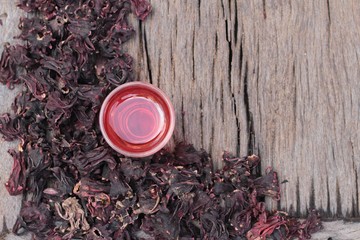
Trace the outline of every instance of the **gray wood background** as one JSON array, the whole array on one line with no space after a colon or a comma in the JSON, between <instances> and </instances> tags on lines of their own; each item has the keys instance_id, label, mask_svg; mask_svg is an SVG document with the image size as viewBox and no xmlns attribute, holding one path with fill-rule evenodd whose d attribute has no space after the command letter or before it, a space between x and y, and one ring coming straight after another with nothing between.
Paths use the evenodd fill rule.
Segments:
<instances>
[{"instance_id":1,"label":"gray wood background","mask_svg":"<svg viewBox=\"0 0 360 240\"><path fill-rule=\"evenodd\" d=\"M254 1L240 0L174 0L170 1L152 0L153 14L144 24L133 21L138 34L128 45L128 50L135 58L137 76L139 80L148 81L162 88L171 98L177 113L177 124L173 141L185 140L210 152L216 167L222 167L221 156L224 150L243 156L249 153L261 155L263 171L268 165L278 170L280 179L289 181L282 185L282 198L280 202L268 202L270 208L280 208L302 216L308 208L321 208L324 218L359 218L359 183L358 176L360 161L359 131L360 105L360 76L358 55L360 51L360 1L321 0L317 1L258 0ZM4 216L10 228L20 207L20 198L9 197L3 185L7 178L13 162L6 152L10 145L1 141L0 154L1 158L0 171L0 217ZM0 0L0 16L4 24L0 29L0 50L5 42L15 42L12 38L16 34L18 19L21 14L12 0ZM325 230L321 233L314 235L314 239L360 239L360 223L325 222ZM0 86L0 112L5 112L9 107L15 94ZM6 239L17 239L10 234Z\"/></svg>"},{"instance_id":2,"label":"gray wood background","mask_svg":"<svg viewBox=\"0 0 360 240\"><path fill-rule=\"evenodd\" d=\"M221 0L203 1L181 0L167 1L153 0L154 13L150 19L138 27L138 37L130 48L135 57L140 80L150 81L165 90L173 100L177 114L176 138L184 139L210 151L217 166L221 166L221 153L225 150L242 155L252 152L261 156L263 170L269 165L279 171L281 180L289 180L281 186L283 195L279 207L304 214L307 209L315 207L323 210L326 217L359 217L359 181L358 176L360 160L360 80L359 62L360 48L360 1L333 1L329 0L315 1L235 1Z\"/></svg>"}]
</instances>

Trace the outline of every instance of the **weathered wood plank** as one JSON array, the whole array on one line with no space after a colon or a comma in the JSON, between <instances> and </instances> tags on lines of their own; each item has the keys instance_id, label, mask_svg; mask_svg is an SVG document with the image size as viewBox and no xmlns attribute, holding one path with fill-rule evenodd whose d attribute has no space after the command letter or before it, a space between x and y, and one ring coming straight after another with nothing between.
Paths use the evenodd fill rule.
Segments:
<instances>
[{"instance_id":1,"label":"weathered wood plank","mask_svg":"<svg viewBox=\"0 0 360 240\"><path fill-rule=\"evenodd\" d=\"M227 150L242 155L247 155L249 141L248 126L246 116L246 108L243 100L244 96L244 81L240 81L240 77L244 76L241 64L241 50L239 45L234 50L229 41L231 37L230 26L230 20L224 21L229 14L229 7L224 5L221 1L178 1L152 1L154 9L151 19L144 24L139 31L139 37L130 48L137 57L135 61L139 75L139 79L150 82L161 87L171 97L177 112L177 122L175 132L175 138L193 143L198 147L202 147L211 152L215 160L215 166L219 167L220 163L217 159L221 157L223 150ZM233 59L232 64L230 57L231 53Z\"/></svg>"},{"instance_id":2,"label":"weathered wood plank","mask_svg":"<svg viewBox=\"0 0 360 240\"><path fill-rule=\"evenodd\" d=\"M149 21L141 25L138 38L130 47L133 54L138 53L136 61L140 79L150 81L163 89L171 96L178 114L175 138L186 140L211 152L217 167L221 165L219 161L222 151L226 150L242 155L252 152L260 155L263 160L263 170L268 166L272 166L280 172L280 179L290 181L282 186L283 197L280 203L273 203L273 206L304 214L308 208L320 208L327 217L339 216L359 217L359 195L358 174L360 161L359 130L359 64L360 38L358 28L360 21L358 13L360 5L358 1L235 1L220 0L214 1L170 1L151 0L155 11Z\"/></svg>"},{"instance_id":3,"label":"weathered wood plank","mask_svg":"<svg viewBox=\"0 0 360 240\"><path fill-rule=\"evenodd\" d=\"M359 195L358 176L360 152L359 135L359 63L357 56L360 48L360 36L355 30L360 22L356 9L360 6L358 1L290 1L268 1L261 8L250 1L245 1L238 10L248 8L257 21L251 21L251 17L244 19L244 29L245 46L249 67L248 85L250 110L253 114L256 148L267 164L279 169L281 179L286 179L290 182L283 185L283 199L279 206L287 209L292 208L303 213L310 207L323 209L330 216L345 216L352 217L359 216Z\"/></svg>"},{"instance_id":4,"label":"weathered wood plank","mask_svg":"<svg viewBox=\"0 0 360 240\"><path fill-rule=\"evenodd\" d=\"M360 238L360 223L356 223L339 221L334 221L332 222L328 222L324 223L324 230L319 232L312 235L312 239L317 240L359 240Z\"/></svg>"}]
</instances>

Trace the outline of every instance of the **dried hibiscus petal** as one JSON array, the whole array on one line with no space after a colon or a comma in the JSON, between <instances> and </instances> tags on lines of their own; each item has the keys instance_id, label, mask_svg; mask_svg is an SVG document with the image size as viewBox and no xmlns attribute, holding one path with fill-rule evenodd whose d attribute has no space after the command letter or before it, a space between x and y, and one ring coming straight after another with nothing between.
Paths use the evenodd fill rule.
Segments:
<instances>
[{"instance_id":1,"label":"dried hibiscus petal","mask_svg":"<svg viewBox=\"0 0 360 240\"><path fill-rule=\"evenodd\" d=\"M23 228L28 231L35 233L39 237L45 237L47 233L53 225L52 221L51 213L48 205L43 203L38 205L33 202L27 201L23 203L22 208L20 212L20 216L15 223L13 230L13 232L19 234L19 231Z\"/></svg>"},{"instance_id":2,"label":"dried hibiscus petal","mask_svg":"<svg viewBox=\"0 0 360 240\"><path fill-rule=\"evenodd\" d=\"M95 195L88 198L88 202L87 205L86 205L92 217L95 217L100 220L104 222L108 220L110 216L110 212L111 208L109 208L110 203L111 205L111 200L109 196L104 193L100 193Z\"/></svg>"},{"instance_id":3,"label":"dried hibiscus petal","mask_svg":"<svg viewBox=\"0 0 360 240\"><path fill-rule=\"evenodd\" d=\"M12 156L14 161L11 173L9 180L4 184L6 188L10 194L11 195L16 195L20 194L24 191L26 182L27 175L26 170L25 160L22 152L16 152L13 150L9 150L9 152Z\"/></svg>"},{"instance_id":4,"label":"dried hibiscus petal","mask_svg":"<svg viewBox=\"0 0 360 240\"><path fill-rule=\"evenodd\" d=\"M277 200L281 199L280 198L280 189L278 180L277 173L270 168L269 168L265 171L265 175L258 178L253 181L253 188L255 188L256 189L259 196L266 195L264 196L269 196Z\"/></svg>"},{"instance_id":5,"label":"dried hibiscus petal","mask_svg":"<svg viewBox=\"0 0 360 240\"><path fill-rule=\"evenodd\" d=\"M144 20L148 15L151 11L151 5L145 0L131 0L132 3L135 9L135 14L142 20Z\"/></svg>"},{"instance_id":6,"label":"dried hibiscus petal","mask_svg":"<svg viewBox=\"0 0 360 240\"><path fill-rule=\"evenodd\" d=\"M102 193L109 193L110 189L109 183L100 181L96 181L96 180L84 177L74 186L73 192L81 198L86 198L93 197L97 194Z\"/></svg>"},{"instance_id":7,"label":"dried hibiscus petal","mask_svg":"<svg viewBox=\"0 0 360 240\"><path fill-rule=\"evenodd\" d=\"M0 116L0 133L3 134L5 140L8 141L12 141L20 137L22 130L21 127L20 119L18 118L11 119L9 115L10 114L2 114L4 115Z\"/></svg>"},{"instance_id":8,"label":"dried hibiscus petal","mask_svg":"<svg viewBox=\"0 0 360 240\"><path fill-rule=\"evenodd\" d=\"M86 231L90 229L90 226L86 219L84 210L82 208L77 199L73 197L72 197L65 199L61 204L56 202L55 207L56 211L59 216L63 219L67 221L68 221L69 225L65 230L68 232L73 233L73 232L81 229L81 230Z\"/></svg>"}]
</instances>

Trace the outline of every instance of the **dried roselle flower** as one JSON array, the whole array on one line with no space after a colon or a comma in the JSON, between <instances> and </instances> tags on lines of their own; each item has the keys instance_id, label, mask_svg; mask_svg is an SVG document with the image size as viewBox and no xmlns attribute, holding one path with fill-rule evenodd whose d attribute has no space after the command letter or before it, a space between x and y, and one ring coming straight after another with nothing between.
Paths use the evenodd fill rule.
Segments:
<instances>
[{"instance_id":1,"label":"dried roselle flower","mask_svg":"<svg viewBox=\"0 0 360 240\"><path fill-rule=\"evenodd\" d=\"M89 37L94 29L95 29L95 23L90 21L86 18L83 19L79 18L69 18L69 23L67 26L67 30L76 38L78 38L83 39L88 46L89 50L95 50L93 45L90 40ZM76 12L79 13L79 12L80 11Z\"/></svg>"},{"instance_id":2,"label":"dried roselle flower","mask_svg":"<svg viewBox=\"0 0 360 240\"><path fill-rule=\"evenodd\" d=\"M154 239L177 239L179 236L179 230L180 232L178 219L175 218L171 215L166 213L158 212L153 215L146 215L143 220L140 229L144 231L147 235L152 237Z\"/></svg>"},{"instance_id":3,"label":"dried roselle flower","mask_svg":"<svg viewBox=\"0 0 360 240\"><path fill-rule=\"evenodd\" d=\"M24 154L21 152L15 152L15 150L9 150L10 155L12 156L14 161L12 169L9 180L5 183L5 186L8 191L10 195L18 195L22 193L26 187L26 181L27 175L25 161Z\"/></svg>"},{"instance_id":4,"label":"dried roselle flower","mask_svg":"<svg viewBox=\"0 0 360 240\"><path fill-rule=\"evenodd\" d=\"M92 228L88 231L88 234L87 234L85 239L88 240L111 240L114 238L105 235L104 232L99 229L99 228L94 227Z\"/></svg>"},{"instance_id":5,"label":"dried roselle flower","mask_svg":"<svg viewBox=\"0 0 360 240\"><path fill-rule=\"evenodd\" d=\"M101 105L101 101L104 97L105 87L103 86L80 85L79 85L79 87L77 89L77 95L78 99L80 99L84 101L88 101L94 106L99 106ZM83 111L84 106L83 105L78 107L79 110ZM87 112L85 113L87 116L91 115L91 114ZM79 121L85 120L82 118L78 118ZM77 112L74 113L77 114Z\"/></svg>"},{"instance_id":6,"label":"dried roselle flower","mask_svg":"<svg viewBox=\"0 0 360 240\"><path fill-rule=\"evenodd\" d=\"M226 240L224 239L229 239L229 234L224 222L220 219L219 213L215 211L208 211L201 216L200 219L202 231L203 239L221 239Z\"/></svg>"},{"instance_id":7,"label":"dried roselle flower","mask_svg":"<svg viewBox=\"0 0 360 240\"><path fill-rule=\"evenodd\" d=\"M21 122L19 118L11 119L9 115L10 114L2 114L4 115L0 116L0 132L3 136L4 140L8 141L12 141L15 140L20 137L21 133L23 129L21 129Z\"/></svg>"},{"instance_id":8,"label":"dried roselle flower","mask_svg":"<svg viewBox=\"0 0 360 240\"><path fill-rule=\"evenodd\" d=\"M138 198L137 207L138 208L134 209L134 214L147 214L145 215L153 214L159 210L159 208L158 208L161 198L161 189L156 185L152 185L147 189L141 189L138 193Z\"/></svg>"},{"instance_id":9,"label":"dried roselle flower","mask_svg":"<svg viewBox=\"0 0 360 240\"><path fill-rule=\"evenodd\" d=\"M115 168L117 163L116 162L113 156L109 153L109 149L105 149L104 147L99 147L85 153L83 152L79 152L78 154L74 155L72 162L77 168L81 175L85 176L88 175L96 169L101 168L99 167L105 163L106 163L110 170Z\"/></svg>"},{"instance_id":10,"label":"dried roselle flower","mask_svg":"<svg viewBox=\"0 0 360 240\"><path fill-rule=\"evenodd\" d=\"M250 174L253 168L255 168L260 162L259 156L253 155L243 158L238 158L231 155L230 153L226 152L223 157L224 160L226 165L224 167L223 171L228 171L232 170L235 171L239 171L241 172L245 170Z\"/></svg>"},{"instance_id":11,"label":"dried roselle flower","mask_svg":"<svg viewBox=\"0 0 360 240\"><path fill-rule=\"evenodd\" d=\"M126 180L128 181L131 179L135 181L139 180L145 177L147 174L148 167L147 164L141 161L133 160L129 158L122 158L121 160L120 167L123 174Z\"/></svg>"},{"instance_id":12,"label":"dried roselle flower","mask_svg":"<svg viewBox=\"0 0 360 240\"><path fill-rule=\"evenodd\" d=\"M181 143L175 147L175 156L176 154L175 160L176 158L175 164L182 165L194 164L198 164L200 165L202 161L202 153L198 151L191 145L185 144L186 143Z\"/></svg>"},{"instance_id":13,"label":"dried roselle flower","mask_svg":"<svg viewBox=\"0 0 360 240\"><path fill-rule=\"evenodd\" d=\"M142 20L144 20L148 15L151 11L151 5L145 0L131 0L132 3L134 7L135 14Z\"/></svg>"},{"instance_id":14,"label":"dried roselle flower","mask_svg":"<svg viewBox=\"0 0 360 240\"><path fill-rule=\"evenodd\" d=\"M270 215L265 218L259 218L259 221L254 224L252 228L247 234L247 239L264 239L271 236L279 236L283 239L290 239L297 238L301 240L310 239L311 235L310 234L320 230L322 227L318 213L316 211L312 211L309 215L307 219L301 222L297 219L289 217L286 213L280 212L276 212L271 215L267 213L266 215Z\"/></svg>"},{"instance_id":15,"label":"dried roselle flower","mask_svg":"<svg viewBox=\"0 0 360 240\"><path fill-rule=\"evenodd\" d=\"M55 199L65 197L63 196L68 195L72 193L75 184L75 180L73 176L72 176L61 168L59 167L54 167L49 169L51 172L53 177L51 185L49 184L43 192L48 195L54 197Z\"/></svg>"},{"instance_id":16,"label":"dried roselle flower","mask_svg":"<svg viewBox=\"0 0 360 240\"><path fill-rule=\"evenodd\" d=\"M18 4L18 8L19 7L25 11L28 12L45 11L43 12L53 11L54 7L55 9L55 4L53 1L41 0L20 0Z\"/></svg>"},{"instance_id":17,"label":"dried roselle flower","mask_svg":"<svg viewBox=\"0 0 360 240\"><path fill-rule=\"evenodd\" d=\"M300 228L303 229L300 234L299 238L303 237L309 239L311 238L311 234L316 232L322 229L323 227L320 219L320 215L316 210L312 210L305 221L301 224Z\"/></svg>"},{"instance_id":18,"label":"dried roselle flower","mask_svg":"<svg viewBox=\"0 0 360 240\"><path fill-rule=\"evenodd\" d=\"M124 57L122 61L116 62L114 60L107 63L105 69L107 69L105 73L105 78L108 82L117 86L128 81L131 73L131 69L130 67L132 64L132 60L129 58Z\"/></svg>"},{"instance_id":19,"label":"dried roselle flower","mask_svg":"<svg viewBox=\"0 0 360 240\"><path fill-rule=\"evenodd\" d=\"M83 177L78 183L76 183L72 192L81 198L86 198L93 197L97 194L104 193L109 193L110 189L109 183Z\"/></svg>"},{"instance_id":20,"label":"dried roselle flower","mask_svg":"<svg viewBox=\"0 0 360 240\"><path fill-rule=\"evenodd\" d=\"M19 27L22 31L18 38L25 41L28 43L27 47L31 49L32 52L38 52L38 55L41 55L41 53L45 53L47 49L51 49L52 47L51 43L56 40L53 38L51 29L49 29L46 23L42 19L38 18L21 18L20 20Z\"/></svg>"},{"instance_id":21,"label":"dried roselle flower","mask_svg":"<svg viewBox=\"0 0 360 240\"><path fill-rule=\"evenodd\" d=\"M127 196L121 200L116 200L114 204L114 209L112 209L111 214L110 221L112 226L114 226L114 231L118 232L115 234L120 234L120 235L125 231L128 226L130 226L136 222L136 221L139 217L139 215L133 213L133 209L137 208L136 207L136 201L137 201L136 197L132 196Z\"/></svg>"},{"instance_id":22,"label":"dried roselle flower","mask_svg":"<svg viewBox=\"0 0 360 240\"><path fill-rule=\"evenodd\" d=\"M38 82L35 76L30 74L28 75L20 76L19 79L25 83L30 91L36 99L41 100L45 99L47 96L47 87Z\"/></svg>"},{"instance_id":23,"label":"dried roselle flower","mask_svg":"<svg viewBox=\"0 0 360 240\"><path fill-rule=\"evenodd\" d=\"M256 240L265 239L268 237L270 237L275 230L286 224L286 220L280 214L276 214L262 219L254 224L254 226L248 231L246 235L248 240Z\"/></svg>"},{"instance_id":24,"label":"dried roselle flower","mask_svg":"<svg viewBox=\"0 0 360 240\"><path fill-rule=\"evenodd\" d=\"M111 201L110 196L104 193L100 193L95 195L88 198L88 202L86 205L92 217L95 217L100 220L104 222L108 221L110 217L111 206L110 208Z\"/></svg>"},{"instance_id":25,"label":"dried roselle flower","mask_svg":"<svg viewBox=\"0 0 360 240\"><path fill-rule=\"evenodd\" d=\"M110 171L108 178L109 178L110 184L110 192L109 194L111 198L115 199L129 197L127 198L133 197L133 191L128 182L125 181L123 176L120 172L120 168L119 167Z\"/></svg>"},{"instance_id":26,"label":"dried roselle flower","mask_svg":"<svg viewBox=\"0 0 360 240\"><path fill-rule=\"evenodd\" d=\"M298 237L300 240L309 239L311 238L311 234L316 232L322 229L323 227L321 222L319 213L317 211L313 210L309 212L309 214L306 220L305 220L301 222L299 220L292 218L288 218L287 221L287 235L293 237Z\"/></svg>"},{"instance_id":27,"label":"dried roselle flower","mask_svg":"<svg viewBox=\"0 0 360 240\"><path fill-rule=\"evenodd\" d=\"M65 52L61 52L62 56L61 58L57 58L46 56L40 62L44 71L43 76L46 76L45 80L52 83L53 87L57 88L58 92L64 93L68 93L64 88L70 86L72 81L74 81L74 77L78 76L77 70L75 62L75 59L70 58L70 56L66 55L65 56Z\"/></svg>"},{"instance_id":28,"label":"dried roselle flower","mask_svg":"<svg viewBox=\"0 0 360 240\"><path fill-rule=\"evenodd\" d=\"M278 180L277 173L270 168L269 168L265 171L265 175L258 178L253 181L253 188L255 188L259 196L265 195L266 196L272 197L273 199L278 200L280 199L280 189Z\"/></svg>"},{"instance_id":29,"label":"dried roselle flower","mask_svg":"<svg viewBox=\"0 0 360 240\"><path fill-rule=\"evenodd\" d=\"M20 83L20 80L18 78L18 73L24 69L30 66L33 61L27 57L27 52L25 47L20 45L12 46L9 44L5 44L4 49L1 55L0 62L0 82L6 85L10 88L13 88L15 83L16 84Z\"/></svg>"},{"instance_id":30,"label":"dried roselle flower","mask_svg":"<svg viewBox=\"0 0 360 240\"><path fill-rule=\"evenodd\" d=\"M76 97L72 99L64 99L66 100L61 99L61 94L58 92L53 92L55 93L51 93L45 106L46 109L52 111L61 111L66 112L68 108L69 109L72 108L74 104L75 104L77 100Z\"/></svg>"},{"instance_id":31,"label":"dried roselle flower","mask_svg":"<svg viewBox=\"0 0 360 240\"><path fill-rule=\"evenodd\" d=\"M216 195L224 194L228 192L232 192L234 190L234 186L230 183L219 182L215 182L214 186L213 187L213 193Z\"/></svg>"},{"instance_id":32,"label":"dried roselle flower","mask_svg":"<svg viewBox=\"0 0 360 240\"><path fill-rule=\"evenodd\" d=\"M235 212L232 216L230 220L230 226L232 227L231 232L232 230L232 235L237 236L242 236L251 228L252 220L252 216L250 211L248 210L250 209L246 209L244 210Z\"/></svg>"},{"instance_id":33,"label":"dried roselle flower","mask_svg":"<svg viewBox=\"0 0 360 240\"><path fill-rule=\"evenodd\" d=\"M200 184L196 178L196 175L185 175L175 171L170 175L170 179L169 183L170 185L168 190L166 194L167 198L179 198L183 197L183 195L202 187L201 182Z\"/></svg>"},{"instance_id":34,"label":"dried roselle flower","mask_svg":"<svg viewBox=\"0 0 360 240\"><path fill-rule=\"evenodd\" d=\"M25 229L25 230L33 232L37 237L44 239L49 231L53 226L52 218L50 208L47 204L41 203L39 206L32 202L27 201L24 202L19 215L18 219L17 219L13 228L13 232L17 234L17 233L21 232L21 229Z\"/></svg>"},{"instance_id":35,"label":"dried roselle flower","mask_svg":"<svg viewBox=\"0 0 360 240\"><path fill-rule=\"evenodd\" d=\"M82 208L77 199L73 197L72 197L65 199L61 204L59 203L55 203L55 208L58 215L63 219L68 222L69 226L65 230L70 233L67 234L70 235L76 231L80 230L85 231L89 230L90 226L86 219L84 210Z\"/></svg>"},{"instance_id":36,"label":"dried roselle flower","mask_svg":"<svg viewBox=\"0 0 360 240\"><path fill-rule=\"evenodd\" d=\"M25 158L27 167L27 169L29 176L33 175L34 176L39 176L40 174L44 174L44 171L48 169L52 164L52 160L49 153L44 152L44 150L35 145L36 146L32 146L28 144L26 146L26 151L24 151Z\"/></svg>"},{"instance_id":37,"label":"dried roselle flower","mask_svg":"<svg viewBox=\"0 0 360 240\"><path fill-rule=\"evenodd\" d=\"M198 190L194 192L186 199L192 203L189 205L190 209L189 209L188 213L195 218L199 219L200 216L203 212L204 211L212 206L213 202L211 201L213 200L209 194L204 191L200 190Z\"/></svg>"}]
</instances>

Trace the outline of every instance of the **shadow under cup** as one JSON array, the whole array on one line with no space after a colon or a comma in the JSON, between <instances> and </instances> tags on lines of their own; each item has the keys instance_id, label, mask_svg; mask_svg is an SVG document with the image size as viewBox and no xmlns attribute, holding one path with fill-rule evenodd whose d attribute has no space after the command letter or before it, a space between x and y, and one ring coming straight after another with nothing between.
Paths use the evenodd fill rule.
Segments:
<instances>
[{"instance_id":1,"label":"shadow under cup","mask_svg":"<svg viewBox=\"0 0 360 240\"><path fill-rule=\"evenodd\" d=\"M165 146L170 139L173 133L175 124L175 116L173 107L168 97L159 89L150 84L139 82L130 82L122 85L113 90L105 99L101 107L99 118L101 132L109 145L118 152L126 156L133 157L146 157L155 153Z\"/></svg>"}]
</instances>

